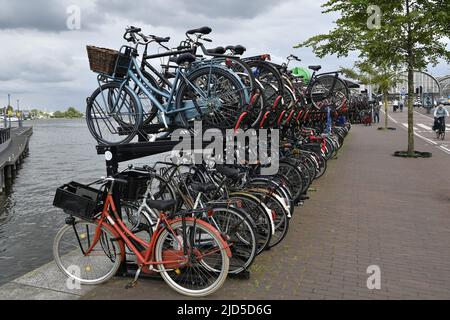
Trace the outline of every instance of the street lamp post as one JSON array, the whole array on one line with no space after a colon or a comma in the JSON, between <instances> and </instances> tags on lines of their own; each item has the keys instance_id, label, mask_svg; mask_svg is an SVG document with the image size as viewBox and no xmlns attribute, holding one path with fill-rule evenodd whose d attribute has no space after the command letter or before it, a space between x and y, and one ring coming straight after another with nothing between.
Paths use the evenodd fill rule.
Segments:
<instances>
[{"instance_id":1,"label":"street lamp post","mask_svg":"<svg viewBox=\"0 0 450 320\"><path fill-rule=\"evenodd\" d=\"M17 110L18 126L21 127L22 127L21 117L19 99L17 101Z\"/></svg>"},{"instance_id":2,"label":"street lamp post","mask_svg":"<svg viewBox=\"0 0 450 320\"><path fill-rule=\"evenodd\" d=\"M4 126L6 129L7 125L7 112L10 105L10 100L11 96L8 92L8 104L7 106L4 110L4 118L3 116L4 122Z\"/></svg>"}]
</instances>

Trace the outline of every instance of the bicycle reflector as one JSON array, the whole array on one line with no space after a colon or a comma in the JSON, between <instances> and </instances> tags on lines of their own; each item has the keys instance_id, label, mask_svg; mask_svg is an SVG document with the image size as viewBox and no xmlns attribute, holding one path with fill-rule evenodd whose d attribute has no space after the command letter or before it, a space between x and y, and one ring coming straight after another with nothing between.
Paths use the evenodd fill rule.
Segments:
<instances>
[{"instance_id":1,"label":"bicycle reflector","mask_svg":"<svg viewBox=\"0 0 450 320\"><path fill-rule=\"evenodd\" d=\"M230 68L232 67L232 60L228 58L225 60L225 62L226 66Z\"/></svg>"},{"instance_id":2,"label":"bicycle reflector","mask_svg":"<svg viewBox=\"0 0 450 320\"><path fill-rule=\"evenodd\" d=\"M271 61L271 55L269 54L263 54L262 56L261 54L261 59L265 61Z\"/></svg>"},{"instance_id":3,"label":"bicycle reflector","mask_svg":"<svg viewBox=\"0 0 450 320\"><path fill-rule=\"evenodd\" d=\"M214 213L215 212L211 209L209 209L207 213L209 217L212 217Z\"/></svg>"}]
</instances>

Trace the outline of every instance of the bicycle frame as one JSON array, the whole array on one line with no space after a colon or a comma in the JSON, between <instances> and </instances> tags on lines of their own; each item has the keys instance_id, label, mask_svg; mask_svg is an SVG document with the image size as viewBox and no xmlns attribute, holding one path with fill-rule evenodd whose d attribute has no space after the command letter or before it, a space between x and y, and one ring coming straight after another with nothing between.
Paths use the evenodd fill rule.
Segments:
<instances>
[{"instance_id":1,"label":"bicycle frame","mask_svg":"<svg viewBox=\"0 0 450 320\"><path fill-rule=\"evenodd\" d=\"M198 114L196 106L192 102L186 106L181 108L174 108L174 100L175 100L179 82L183 80L204 99L207 99L209 92L206 94L194 85L188 78L185 72L181 71L181 68L178 68L174 82L170 92L155 87L146 80L141 70L138 62L134 54L131 54L131 61L128 69L127 76L123 79L114 78L106 75L100 75L103 77L110 78L121 83L120 90L123 90L124 87L128 87L131 92L136 92L130 86L129 82L132 81L157 108L163 115L162 120L165 127L168 128L169 125L166 116L188 111L193 111L195 116ZM168 103L164 105L162 104L156 99L155 94L168 99ZM139 109L142 110L142 104L136 93L135 99L139 105ZM124 45L120 50L121 51L125 48L131 48ZM113 106L113 111L117 106Z\"/></svg>"},{"instance_id":2,"label":"bicycle frame","mask_svg":"<svg viewBox=\"0 0 450 320\"><path fill-rule=\"evenodd\" d=\"M173 84L166 79L162 73L158 71L155 67L150 64L147 60L163 57L176 55L174 54L193 53L193 48L188 50L183 50L172 52L163 53L152 55L144 55L140 68L141 77L145 73L152 75L145 71L145 68L147 68L161 80L167 87L172 89L177 86L175 84L176 77ZM227 59L234 60L239 60L239 58L229 56L213 55L213 58L209 60L204 60L195 62L195 66L193 70L203 67L207 67L212 68L213 66L221 68L228 71L229 70L220 65L222 62L226 62ZM244 91L245 99L248 103L250 99L249 88L244 85L238 74L233 72L233 76L241 83L243 88L247 90ZM206 51L206 49L202 48Z\"/></svg>"},{"instance_id":3,"label":"bicycle frame","mask_svg":"<svg viewBox=\"0 0 450 320\"><path fill-rule=\"evenodd\" d=\"M135 235L130 231L119 217L117 211L111 191L109 191L107 195L101 216L97 220L97 227L93 242L84 255L89 255L97 244L100 239L102 232L102 227L110 228L112 227L114 231L127 246L137 257L138 266L148 266L150 271L160 272L164 270L154 269L154 265L160 265L175 264L181 267L189 262L187 255L183 255L183 260L173 260L155 261L154 255L156 242L163 231L168 230L177 240L179 247L187 250L170 225L180 221L195 221L196 224L200 224L212 231L222 239L219 233L205 222L199 219L189 217L185 218L169 219L164 213L160 213L155 230L149 242L143 240ZM228 256L231 257L231 251L228 244L222 240ZM144 250L140 251L132 241L143 247ZM216 251L210 251L200 257L215 253ZM111 210L115 218L110 215ZM164 271L170 271L171 269Z\"/></svg>"},{"instance_id":4,"label":"bicycle frame","mask_svg":"<svg viewBox=\"0 0 450 320\"><path fill-rule=\"evenodd\" d=\"M163 213L158 220L156 228L157 232L154 232L149 242L144 241L132 233L125 225L121 219L114 220L109 211L111 210L116 217L118 216L115 204L111 193L108 193L101 216L97 221L98 224L94 240L90 247L86 252L86 256L90 253L96 245L100 238L102 226L106 224L112 227L122 241L123 240L127 246L136 256L139 265L151 265L150 270L153 270L153 265L175 263L181 263L184 261L166 261L156 262L153 255L156 242L160 234L164 229L161 225L162 221L167 228L175 237L179 243L180 247L183 247L181 242L170 227L171 222ZM144 248L144 254L138 250L132 240L136 241L140 245Z\"/></svg>"}]
</instances>

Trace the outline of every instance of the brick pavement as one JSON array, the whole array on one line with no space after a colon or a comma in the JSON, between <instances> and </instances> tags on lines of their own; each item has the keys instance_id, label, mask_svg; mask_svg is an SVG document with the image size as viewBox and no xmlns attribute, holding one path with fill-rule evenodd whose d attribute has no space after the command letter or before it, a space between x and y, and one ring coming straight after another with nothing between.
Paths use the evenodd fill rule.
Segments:
<instances>
[{"instance_id":1,"label":"brick pavement","mask_svg":"<svg viewBox=\"0 0 450 320\"><path fill-rule=\"evenodd\" d=\"M416 148L421 151L432 151L434 156L430 159L403 159L390 156L394 151L406 149L406 134L403 130L391 131L379 131L374 127L355 126L336 160L330 161L328 172L313 185L318 191L310 193L311 199L302 207L297 209L291 221L289 234L279 246L258 256L251 270L251 280L228 279L223 288L208 299L436 299L450 299L450 171L450 156L418 141ZM123 289L129 279L116 278L98 287L82 298L87 299L184 299L170 289L161 280L141 280L136 288L129 290ZM378 265L381 269L381 290L368 290L366 284L368 275L366 271L369 265Z\"/></svg>"}]
</instances>

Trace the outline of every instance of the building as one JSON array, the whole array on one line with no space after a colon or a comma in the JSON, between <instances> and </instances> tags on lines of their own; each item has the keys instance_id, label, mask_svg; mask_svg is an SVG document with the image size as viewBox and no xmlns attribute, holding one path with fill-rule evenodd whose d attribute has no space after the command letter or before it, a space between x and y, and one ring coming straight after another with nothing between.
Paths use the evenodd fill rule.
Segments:
<instances>
[{"instance_id":1,"label":"building","mask_svg":"<svg viewBox=\"0 0 450 320\"><path fill-rule=\"evenodd\" d=\"M419 95L432 94L434 98L440 98L442 94L441 85L438 79L432 75L426 72L422 71L414 71L414 83L415 93ZM407 79L407 71L405 71L400 74L401 81L393 89L390 93L395 95L399 95L407 93L408 84Z\"/></svg>"},{"instance_id":2,"label":"building","mask_svg":"<svg viewBox=\"0 0 450 320\"><path fill-rule=\"evenodd\" d=\"M441 87L442 93L442 97L450 99L450 75L449 75L442 77L438 78Z\"/></svg>"}]
</instances>

